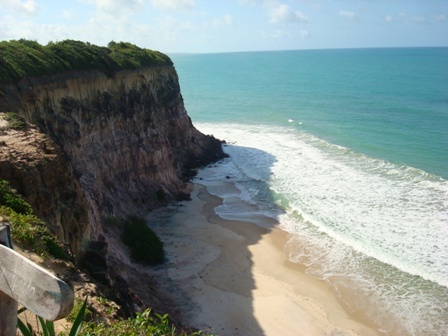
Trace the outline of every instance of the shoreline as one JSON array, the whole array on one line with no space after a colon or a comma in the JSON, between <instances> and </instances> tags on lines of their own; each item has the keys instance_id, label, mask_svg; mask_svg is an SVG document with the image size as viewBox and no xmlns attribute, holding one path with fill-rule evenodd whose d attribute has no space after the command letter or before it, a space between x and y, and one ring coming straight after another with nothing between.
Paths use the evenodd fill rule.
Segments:
<instances>
[{"instance_id":1,"label":"shoreline","mask_svg":"<svg viewBox=\"0 0 448 336\"><path fill-rule=\"evenodd\" d=\"M358 314L348 314L326 283L306 275L304 266L289 262L283 248L288 238L288 234L277 227L277 223L274 219L266 218L267 223L263 223L263 227L247 221L227 220L215 215L214 208L221 203L222 199L209 193L203 185L194 183L190 201L182 202L178 205L155 211L147 217L152 227L165 243L167 263L155 268L154 273L164 285L161 289L164 293L172 298L176 305L176 309L186 325L223 335L361 335L372 336L381 334Z\"/></svg>"}]
</instances>

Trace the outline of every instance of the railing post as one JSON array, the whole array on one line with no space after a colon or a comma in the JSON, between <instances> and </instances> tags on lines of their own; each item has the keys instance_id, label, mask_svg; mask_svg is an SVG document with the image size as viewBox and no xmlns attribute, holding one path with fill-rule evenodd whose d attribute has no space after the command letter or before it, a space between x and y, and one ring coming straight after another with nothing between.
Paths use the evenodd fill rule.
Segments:
<instances>
[{"instance_id":1,"label":"railing post","mask_svg":"<svg viewBox=\"0 0 448 336\"><path fill-rule=\"evenodd\" d=\"M12 336L16 335L17 331L17 320L18 302L14 300L7 295L0 291L0 336ZM0 223L0 244L4 245L12 249L12 244L9 225L4 223ZM1 272L0 277L4 276Z\"/></svg>"},{"instance_id":2,"label":"railing post","mask_svg":"<svg viewBox=\"0 0 448 336\"><path fill-rule=\"evenodd\" d=\"M18 303L0 291L0 336L15 336L17 332L17 319Z\"/></svg>"}]
</instances>

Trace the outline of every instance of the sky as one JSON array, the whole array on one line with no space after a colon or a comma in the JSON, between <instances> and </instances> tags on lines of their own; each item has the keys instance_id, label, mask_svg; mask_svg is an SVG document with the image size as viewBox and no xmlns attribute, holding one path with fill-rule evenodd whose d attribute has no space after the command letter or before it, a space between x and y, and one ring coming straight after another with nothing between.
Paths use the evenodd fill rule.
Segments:
<instances>
[{"instance_id":1,"label":"sky","mask_svg":"<svg viewBox=\"0 0 448 336\"><path fill-rule=\"evenodd\" d=\"M0 0L0 40L7 40L24 38L34 40L42 44L69 39L84 41L103 46L112 41L127 41L142 47L169 53L203 53L276 50L393 47L448 46L448 0Z\"/></svg>"}]
</instances>

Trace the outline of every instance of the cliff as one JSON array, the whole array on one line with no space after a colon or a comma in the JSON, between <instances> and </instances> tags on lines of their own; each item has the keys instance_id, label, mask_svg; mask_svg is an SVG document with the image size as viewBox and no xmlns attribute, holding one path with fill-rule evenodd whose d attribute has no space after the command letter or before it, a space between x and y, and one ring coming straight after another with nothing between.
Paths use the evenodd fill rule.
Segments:
<instances>
[{"instance_id":1,"label":"cliff","mask_svg":"<svg viewBox=\"0 0 448 336\"><path fill-rule=\"evenodd\" d=\"M80 243L84 238L88 240L89 232L87 213L87 206L79 182L74 178L60 149L50 138L42 133L37 127L24 125L19 129L9 127L6 114L0 113L0 179L8 180L14 188L24 195L41 218L45 218L48 228L63 241L71 244L72 250L76 251L81 249Z\"/></svg>"},{"instance_id":2,"label":"cliff","mask_svg":"<svg viewBox=\"0 0 448 336\"><path fill-rule=\"evenodd\" d=\"M5 179L29 201L38 215L48 222L51 229L68 245L79 261L94 242L100 240L100 246L107 247L109 259L106 263L120 276L125 278L129 261L120 243L105 223L108 217L131 215L142 215L173 200L187 197L186 181L193 175L193 169L218 160L224 156L220 140L204 135L194 128L184 106L175 66L164 64L143 66L132 69L117 69L113 73L99 70L74 70L35 77L27 77L0 85L0 111L17 113L32 125L21 131L4 128L0 132L0 179Z\"/></svg>"},{"instance_id":3,"label":"cliff","mask_svg":"<svg viewBox=\"0 0 448 336\"><path fill-rule=\"evenodd\" d=\"M186 176L190 175L189 168L219 158L218 141L203 135L194 128L184 108L177 77L174 67L158 67L118 72L112 79L99 71L79 72L43 78L24 79L17 84L2 87L3 96L0 100L0 110L16 112L32 123L38 126L42 132L49 136L64 154L69 168L81 186L87 206L89 237L94 239L103 234L102 218L127 214L140 214L182 195Z\"/></svg>"}]
</instances>

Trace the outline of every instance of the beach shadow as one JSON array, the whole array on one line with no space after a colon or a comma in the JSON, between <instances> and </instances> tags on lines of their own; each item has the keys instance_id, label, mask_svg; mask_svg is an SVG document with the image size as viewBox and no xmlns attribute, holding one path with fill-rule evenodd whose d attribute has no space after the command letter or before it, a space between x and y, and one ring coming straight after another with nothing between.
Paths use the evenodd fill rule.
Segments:
<instances>
[{"instance_id":1,"label":"beach shadow","mask_svg":"<svg viewBox=\"0 0 448 336\"><path fill-rule=\"evenodd\" d=\"M190 324L205 330L211 330L218 335L264 335L264 331L255 315L254 292L257 288L254 276L253 259L250 247L256 244L278 224L278 218L266 217L254 211L252 217L245 212L239 219L237 214L230 220L222 218L215 213L215 208L223 204L223 199L210 194L204 185L211 182L197 179L192 194L192 200L157 211L148 217L151 226L161 237L165 244L167 263L156 270L163 290L171 293L177 313L185 323ZM256 168L249 173L253 179L252 187L257 184L263 191L263 200L275 207L275 199L273 194L268 192L267 182L271 176L271 168L276 162L275 157L258 149L231 145L234 153L248 160L254 160L253 164ZM235 188L235 176L212 174L215 179L212 184L215 191L221 187L226 190ZM245 202L240 198L239 204L232 196L232 202L226 206L247 209L256 205ZM218 163L206 169L221 168ZM276 207L276 214L282 214L281 208ZM240 169L250 169L249 165Z\"/></svg>"}]
</instances>

